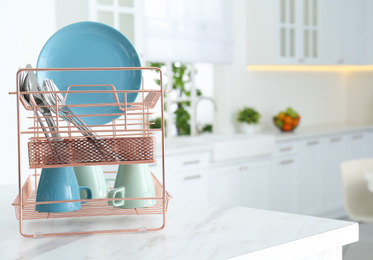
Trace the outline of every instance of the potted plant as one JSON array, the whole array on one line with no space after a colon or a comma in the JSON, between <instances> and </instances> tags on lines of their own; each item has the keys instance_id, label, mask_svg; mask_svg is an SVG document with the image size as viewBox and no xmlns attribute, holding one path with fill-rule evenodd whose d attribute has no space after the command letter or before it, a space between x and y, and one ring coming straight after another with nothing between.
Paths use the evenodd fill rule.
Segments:
<instances>
[{"instance_id":1,"label":"potted plant","mask_svg":"<svg viewBox=\"0 0 373 260\"><path fill-rule=\"evenodd\" d=\"M244 108L238 111L238 114L237 119L240 124L239 123L240 128L240 132L252 134L255 130L255 126L259 123L259 120L261 116L259 112L253 108L249 107L244 107Z\"/></svg>"}]
</instances>

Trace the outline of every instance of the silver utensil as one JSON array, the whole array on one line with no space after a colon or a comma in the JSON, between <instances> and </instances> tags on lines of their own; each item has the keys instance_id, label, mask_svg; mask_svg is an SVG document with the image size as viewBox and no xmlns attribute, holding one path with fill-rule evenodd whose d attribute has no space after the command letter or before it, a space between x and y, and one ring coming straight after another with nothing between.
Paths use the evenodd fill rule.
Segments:
<instances>
[{"instance_id":1,"label":"silver utensil","mask_svg":"<svg viewBox=\"0 0 373 260\"><path fill-rule=\"evenodd\" d=\"M54 155L58 163L66 164L71 162L70 156L64 151L68 148L64 148L63 142L58 148L55 146L56 142L54 141L64 141L59 133L56 133L57 129L51 113L44 103L40 94L37 93L33 94L22 94L23 99L27 105L34 107L34 112L37 117L43 131L51 147L51 151ZM39 85L35 75L32 71L26 72L27 71L22 71L19 76L20 91L24 93L27 92L33 92L37 91L38 84ZM45 126L39 112L43 115L47 123L48 127ZM33 68L29 64L25 68ZM52 162L46 161L46 165ZM57 162L52 161L53 165ZM57 152L61 149L61 153ZM49 128L51 132L47 130Z\"/></svg>"},{"instance_id":2,"label":"silver utensil","mask_svg":"<svg viewBox=\"0 0 373 260\"><path fill-rule=\"evenodd\" d=\"M43 87L38 90L45 92L42 95L44 102L48 104L53 113L57 114L57 110L56 107L58 107L58 112L66 117L63 117L76 126L87 139L92 140L93 145L105 160L111 159L116 157L123 161L123 157L121 155L117 154L109 147L104 146L96 141L101 139L91 128L74 113L71 110L65 103L65 101L61 93L58 93L59 90L52 80L48 79L44 79L43 83ZM47 93L44 91L50 91L55 93Z\"/></svg>"},{"instance_id":3,"label":"silver utensil","mask_svg":"<svg viewBox=\"0 0 373 260\"><path fill-rule=\"evenodd\" d=\"M24 71L21 71L19 75L19 86L20 92L28 92L28 90L26 88L26 81L28 81L28 73ZM34 109L34 112L40 124L44 134L49 141L51 141L46 127L45 126L40 114L38 111L38 109ZM21 97L26 104L27 105L31 107L33 107L32 106L29 94L22 94Z\"/></svg>"},{"instance_id":4,"label":"silver utensil","mask_svg":"<svg viewBox=\"0 0 373 260\"><path fill-rule=\"evenodd\" d=\"M32 104L32 99L34 100L36 105L37 105L39 111L44 117L48 125L51 132L51 136L54 137L52 141L64 141L59 133L56 133L57 129L56 125L52 117L52 114L50 110L47 106L49 106L43 100L43 98L41 94L30 94L30 101ZM27 92L35 92L40 91L40 86L37 79L35 74L31 71L26 74L27 75L26 79L24 83L24 90ZM28 68L33 68L29 64L25 67Z\"/></svg>"},{"instance_id":5,"label":"silver utensil","mask_svg":"<svg viewBox=\"0 0 373 260\"><path fill-rule=\"evenodd\" d=\"M68 106L66 106L64 98L61 93L58 93L59 90L52 80L46 78L43 82L43 91L51 91L56 93L43 93L44 102L48 104L53 113L57 114L56 107L58 107L58 112L66 117L63 118L67 120L76 126L80 130L82 134L88 138L96 139L100 139L96 133L94 133L92 129L74 113L71 110Z\"/></svg>"}]
</instances>

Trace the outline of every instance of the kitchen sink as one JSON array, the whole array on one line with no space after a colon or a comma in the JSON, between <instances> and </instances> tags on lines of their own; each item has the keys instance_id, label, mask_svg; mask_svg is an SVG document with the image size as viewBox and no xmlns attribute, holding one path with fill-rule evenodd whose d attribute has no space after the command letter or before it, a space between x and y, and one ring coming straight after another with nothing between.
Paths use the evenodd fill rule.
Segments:
<instances>
[{"instance_id":1,"label":"kitchen sink","mask_svg":"<svg viewBox=\"0 0 373 260\"><path fill-rule=\"evenodd\" d=\"M166 145L166 149L172 150L177 148L186 150L196 148L201 145L209 147L212 152L212 160L216 162L221 161L239 159L255 156L259 156L273 153L275 144L275 139L273 135L253 134L254 135L236 134L231 134L229 135L203 135L196 137L186 137L171 139Z\"/></svg>"},{"instance_id":2,"label":"kitchen sink","mask_svg":"<svg viewBox=\"0 0 373 260\"><path fill-rule=\"evenodd\" d=\"M227 160L240 159L253 156L258 156L263 155L270 154L274 151L275 141L274 136L270 135L255 134L251 135L239 134L234 134L230 135L207 135L202 137L203 140L210 143L212 147L212 161L222 161Z\"/></svg>"}]
</instances>

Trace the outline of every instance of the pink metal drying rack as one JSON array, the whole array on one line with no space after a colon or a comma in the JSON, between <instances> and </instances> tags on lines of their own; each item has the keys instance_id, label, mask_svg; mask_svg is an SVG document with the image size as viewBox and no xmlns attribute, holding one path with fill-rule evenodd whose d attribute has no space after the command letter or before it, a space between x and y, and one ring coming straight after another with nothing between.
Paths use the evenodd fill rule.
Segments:
<instances>
[{"instance_id":1,"label":"pink metal drying rack","mask_svg":"<svg viewBox=\"0 0 373 260\"><path fill-rule=\"evenodd\" d=\"M19 229L22 236L29 237L40 237L110 233L156 231L165 228L167 206L171 197L165 188L164 149L164 125L159 129L150 128L149 118L157 107L161 112L161 118L164 123L163 94L162 72L159 68L151 67L113 67L111 68L64 68L20 69L17 73L17 91L9 93L17 95L18 167L18 195L14 202L16 217L19 221ZM128 209L109 207L107 198L99 199L60 201L35 202L38 179L42 168L67 167L90 165L111 165L145 163L150 164L156 162L156 138L160 138L161 150L162 178L160 182L153 173L156 195L152 198L118 198L109 200L141 200L148 199L157 200L153 207ZM39 122L40 118L47 125L43 116L37 116L37 106L33 99L30 105L25 102L21 94L19 84L19 74L23 71L33 72L38 71L124 71L127 70L158 71L160 85L158 89L146 89L143 78L141 90L116 90L114 86L110 84L70 85L66 91L49 91L37 93L52 93L55 97L56 104L53 108L57 111L52 117L56 123L56 130L51 132L60 134L64 141L51 140L57 137L45 137L42 127ZM87 139L77 127L64 120L62 115L58 113L59 107L57 100L57 93L65 94L65 99L74 94L105 93L112 93L115 103L83 104L66 105L72 107L116 106L121 113L111 114L120 117L109 124L101 125L89 125L93 132L97 134L95 140ZM25 220L42 221L36 226L48 225L52 219L65 219L72 220L84 217L100 217L100 221L106 221L114 216L127 217L133 215L140 217L160 216L161 220L159 225L148 227L141 226L111 229L104 229L49 232L38 231L30 234L24 231ZM74 201L87 202L82 204L81 210L63 213L42 213L35 211L35 204L74 202ZM23 183L22 165L27 163L21 153L21 148L28 147L28 161L30 172ZM104 86L110 86L110 90L73 90L77 86L81 87ZM135 102L127 102L128 93L139 93ZM26 119L20 117L22 107L30 112ZM79 117L90 116L106 116L106 114L93 114L89 115L79 115ZM119 102L118 95L124 95L124 102ZM108 171L104 174L115 174L115 171ZM27 146L23 141L27 135ZM155 134L161 132L160 137ZM38 92L27 92L33 94ZM25 123L25 128L21 124Z\"/></svg>"}]
</instances>

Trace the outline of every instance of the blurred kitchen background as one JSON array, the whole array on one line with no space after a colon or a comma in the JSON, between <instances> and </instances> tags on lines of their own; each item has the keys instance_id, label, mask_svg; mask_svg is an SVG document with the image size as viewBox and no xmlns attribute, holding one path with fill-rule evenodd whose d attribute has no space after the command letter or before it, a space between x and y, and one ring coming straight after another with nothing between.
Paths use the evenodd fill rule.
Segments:
<instances>
[{"instance_id":1,"label":"blurred kitchen background","mask_svg":"<svg viewBox=\"0 0 373 260\"><path fill-rule=\"evenodd\" d=\"M209 165L196 165L196 169L208 168L206 182L198 185L205 194L194 196L206 200L211 200L211 188L204 188L220 178L210 178L216 169L230 168L223 173L240 172L233 167L245 170L252 169L245 163L259 163L264 174L259 177L268 187L261 191L265 198L255 202L257 207L324 216L334 211L333 216L343 215L342 199L338 164L345 159L373 156L373 133L370 126L373 122L373 47L373 15L373 1L333 0L237 0L231 1L213 0L37 0L0 1L0 44L1 106L3 121L1 131L3 138L1 153L2 176L0 184L17 183L17 159L16 104L15 97L8 94L16 89L16 71L30 62L35 67L40 50L49 37L64 26L81 21L98 21L114 27L127 36L135 46L144 66L159 65L165 74L165 89L173 90L166 98L167 142L182 146L175 140L188 138L198 144L198 135L232 136L239 132L238 111L244 107L254 108L261 116L255 134L274 137L276 145L267 157L241 158L220 164L211 165L211 157L207 160ZM308 185L310 180L315 182L316 191L311 189L304 200L312 199L314 193L326 194L333 189L331 202L328 207L322 204L322 194L313 202L317 209L310 207L300 211L302 203L294 199L283 208L270 206L278 203L270 200L289 190L287 185L297 188L288 194L288 198L301 197L298 192ZM300 123L293 133L281 133L273 123L273 117L288 107L294 108L301 117ZM283 177L272 176L280 159L287 168ZM321 160L326 157L320 151L329 151L333 166L325 166ZM325 148L329 140L346 141L335 148ZM276 157L286 146L293 147L292 151L282 157ZM315 146L314 150L302 150L302 144L312 142ZM169 148L169 161L174 161L178 151ZM321 169L332 169L333 177L327 177ZM304 178L298 176L302 169L309 169ZM230 201L246 201L236 194ZM173 165L166 170L172 175L172 171L180 171ZM196 186L187 184L178 190L186 190ZM271 195L272 187L284 187L276 192ZM324 177L328 179L331 186L325 186L325 182ZM174 179L175 187L182 184ZM314 172L308 168L317 165ZM226 183L221 176L221 184ZM251 180L256 181L255 175Z\"/></svg>"}]
</instances>

